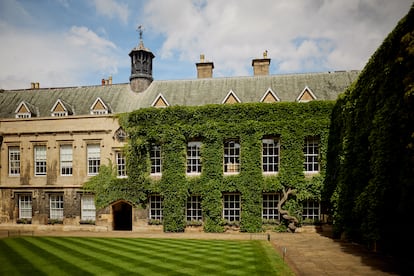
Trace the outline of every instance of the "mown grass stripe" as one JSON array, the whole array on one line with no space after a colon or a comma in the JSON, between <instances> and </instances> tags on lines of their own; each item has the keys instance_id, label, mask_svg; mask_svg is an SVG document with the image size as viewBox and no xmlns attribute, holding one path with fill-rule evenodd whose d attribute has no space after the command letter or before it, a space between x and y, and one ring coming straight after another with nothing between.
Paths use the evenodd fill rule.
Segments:
<instances>
[{"instance_id":1,"label":"mown grass stripe","mask_svg":"<svg viewBox=\"0 0 414 276\"><path fill-rule=\"evenodd\" d=\"M93 275L96 273L108 275L117 275L112 273L112 269L106 270L100 265L94 265L94 263L90 261L91 257L82 253L82 252L72 249L70 244L68 243L65 244L63 239L60 244L52 241L61 241L55 239L45 238L40 239L30 239L27 241L38 247L53 254L59 258L64 262L71 264L73 266L73 270L82 275Z\"/></svg>"},{"instance_id":2,"label":"mown grass stripe","mask_svg":"<svg viewBox=\"0 0 414 276\"><path fill-rule=\"evenodd\" d=\"M125 240L119 239L115 241L101 240L101 242L106 243L114 248L116 248L122 252L128 250L133 253L135 252L134 248L139 247L141 252L145 248L144 253L140 259L141 263L143 260L143 258L147 258L151 259L153 264L155 263L159 266L163 266L167 263L170 268L173 263L175 272L180 272L180 276L181 275L185 274L192 275L196 272L194 264L197 267L201 266L203 261L201 260L195 260L186 252L169 252L167 243L161 244L157 247L153 247L149 245L125 243Z\"/></svg>"},{"instance_id":3,"label":"mown grass stripe","mask_svg":"<svg viewBox=\"0 0 414 276\"><path fill-rule=\"evenodd\" d=\"M46 254L41 254L42 250L36 247L32 247L30 243L25 240L27 238L13 238L9 244L14 250L18 254L37 270L39 274L50 275L69 275L65 271L61 264L57 263L52 257L52 259Z\"/></svg>"},{"instance_id":4,"label":"mown grass stripe","mask_svg":"<svg viewBox=\"0 0 414 276\"><path fill-rule=\"evenodd\" d=\"M15 245L13 239L4 239L0 241L0 265L1 263L0 275L27 275L31 274L38 275L42 275L42 272L36 267L29 262L18 253L15 249Z\"/></svg>"},{"instance_id":5,"label":"mown grass stripe","mask_svg":"<svg viewBox=\"0 0 414 276\"><path fill-rule=\"evenodd\" d=\"M76 244L85 248L88 247L95 250L95 252L101 252L98 254L107 259L111 258L116 260L117 264L125 270L132 272L139 272L141 268L151 268L155 272L166 275L169 275L175 271L170 268L170 264L166 263L160 262L156 259L152 258L148 258L143 255L132 255L124 250L116 249L115 244L107 245L102 245L103 241L108 239L90 238L85 238L83 239L75 239L72 241ZM139 267L145 263L148 267Z\"/></svg>"}]
</instances>

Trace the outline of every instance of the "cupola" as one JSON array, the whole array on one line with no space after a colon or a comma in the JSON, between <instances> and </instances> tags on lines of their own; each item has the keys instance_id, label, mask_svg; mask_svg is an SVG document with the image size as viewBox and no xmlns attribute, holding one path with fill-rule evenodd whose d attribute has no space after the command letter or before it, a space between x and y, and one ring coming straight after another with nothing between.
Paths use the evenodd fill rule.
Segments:
<instances>
[{"instance_id":1,"label":"cupola","mask_svg":"<svg viewBox=\"0 0 414 276\"><path fill-rule=\"evenodd\" d=\"M136 92L141 92L145 90L149 86L153 80L152 73L152 61L155 56L148 48L145 48L142 37L143 33L142 26L139 26L138 29L140 38L139 45L131 50L129 54L131 58L131 68L130 85L132 90Z\"/></svg>"}]
</instances>

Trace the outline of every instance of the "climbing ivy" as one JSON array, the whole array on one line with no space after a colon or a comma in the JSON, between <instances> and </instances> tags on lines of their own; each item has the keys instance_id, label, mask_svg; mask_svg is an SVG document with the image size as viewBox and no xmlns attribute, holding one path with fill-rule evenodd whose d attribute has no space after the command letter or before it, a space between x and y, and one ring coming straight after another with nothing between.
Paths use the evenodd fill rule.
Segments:
<instances>
[{"instance_id":1,"label":"climbing ivy","mask_svg":"<svg viewBox=\"0 0 414 276\"><path fill-rule=\"evenodd\" d=\"M370 245L374 249L378 249L394 255L399 255L399 259L405 259L409 265L413 261L404 253L414 245L414 237L402 234L401 230L406 228L407 220L414 211L412 198L414 189L414 42L414 6L389 35L371 58L355 83L337 101L332 114L332 126L330 130L327 176L323 196L330 199L334 213L335 231L337 235L344 234L347 238Z\"/></svg>"},{"instance_id":2,"label":"climbing ivy","mask_svg":"<svg viewBox=\"0 0 414 276\"><path fill-rule=\"evenodd\" d=\"M202 205L204 232L224 232L224 222L222 218L222 192L239 192L241 196L242 206L240 231L253 232L262 231L261 211L262 207L262 192L279 192L284 188L296 188L296 193L291 199L297 202L306 199L320 200L324 174L330 116L334 103L329 101L314 101L307 103L277 103L273 104L255 103L228 105L211 105L192 107L144 108L121 116L120 123L130 136L127 148L127 163L128 179L117 183L128 188L133 187L136 198L130 201L145 203L147 195L157 193L163 197L163 218L164 232L179 232L185 230L185 204L189 195L193 194L202 196ZM275 176L263 176L261 166L261 139L265 136L280 137L281 145L279 173ZM303 144L306 136L319 136L321 141L321 161L322 171L320 175L308 179L303 172ZM228 176L223 174L224 140L237 137L241 145L241 169L239 174ZM194 139L202 140L202 172L200 176L186 176L186 150L187 142ZM163 165L161 178L157 179L150 177L149 149L154 142L162 146ZM115 201L118 194L105 194ZM97 198L104 196L98 193Z\"/></svg>"}]
</instances>

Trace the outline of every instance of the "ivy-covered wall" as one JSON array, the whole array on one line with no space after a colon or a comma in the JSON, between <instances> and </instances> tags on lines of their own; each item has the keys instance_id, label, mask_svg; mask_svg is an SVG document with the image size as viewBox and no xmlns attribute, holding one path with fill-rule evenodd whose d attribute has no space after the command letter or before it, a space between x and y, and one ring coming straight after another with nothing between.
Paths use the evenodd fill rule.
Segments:
<instances>
[{"instance_id":1,"label":"ivy-covered wall","mask_svg":"<svg viewBox=\"0 0 414 276\"><path fill-rule=\"evenodd\" d=\"M334 211L334 224L337 235L345 233L347 237L355 241L364 242L389 253L406 259L408 264L413 262L406 254L414 245L414 238L407 226L414 212L414 63L414 11L413 6L407 15L402 19L371 58L354 85L339 99L334 107L330 132L327 174L324 195L331 198Z\"/></svg>"},{"instance_id":2,"label":"ivy-covered wall","mask_svg":"<svg viewBox=\"0 0 414 276\"><path fill-rule=\"evenodd\" d=\"M116 192L107 191L104 197L107 204L118 199L121 194L125 195L127 200L140 204L146 204L148 194L160 194L163 198L163 221L164 231L171 232L185 231L185 206L187 198L190 194L201 195L204 224L204 232L223 232L222 205L222 192L240 192L242 209L240 230L248 232L262 231L261 211L262 207L262 192L280 192L289 188L296 189L295 195L290 198L294 201L309 199L320 200L325 173L327 144L331 113L334 103L326 101L314 101L307 103L293 103L214 105L194 107L177 107L141 109L128 114L124 114L120 119L121 124L128 133L127 163L128 179L118 181ZM261 139L268 135L280 137L280 162L279 173L275 176L263 176L261 167L262 153ZM305 177L303 170L304 157L303 152L304 139L308 136L318 136L320 140L321 164L321 173L311 177ZM239 174L229 176L223 175L223 146L225 139L236 138L240 141L241 149L240 158L241 166ZM195 138L201 140L202 172L200 176L186 176L186 150L187 142ZM152 142L161 144L163 160L162 175L160 179L151 178L149 152Z\"/></svg>"}]
</instances>

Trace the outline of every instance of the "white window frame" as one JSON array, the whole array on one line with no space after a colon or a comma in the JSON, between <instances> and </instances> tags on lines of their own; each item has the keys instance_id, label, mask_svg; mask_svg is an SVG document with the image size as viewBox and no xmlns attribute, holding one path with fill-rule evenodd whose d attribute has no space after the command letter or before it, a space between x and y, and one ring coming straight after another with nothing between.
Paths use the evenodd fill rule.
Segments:
<instances>
[{"instance_id":1,"label":"white window frame","mask_svg":"<svg viewBox=\"0 0 414 276\"><path fill-rule=\"evenodd\" d=\"M121 151L116 151L115 154L116 163L117 173L117 177L120 178L125 178L127 177L126 168L126 158L123 152Z\"/></svg>"},{"instance_id":2,"label":"white window frame","mask_svg":"<svg viewBox=\"0 0 414 276\"><path fill-rule=\"evenodd\" d=\"M88 176L98 175L97 174L99 173L100 161L101 163L100 156L100 144L88 144L87 147L87 172Z\"/></svg>"},{"instance_id":3,"label":"white window frame","mask_svg":"<svg viewBox=\"0 0 414 276\"><path fill-rule=\"evenodd\" d=\"M239 141L236 139L231 139L233 140L228 140L224 142L224 174L238 174L240 171L240 149L241 147Z\"/></svg>"},{"instance_id":4,"label":"white window frame","mask_svg":"<svg viewBox=\"0 0 414 276\"><path fill-rule=\"evenodd\" d=\"M201 141L192 141L187 143L187 174L190 175L200 175L201 173L202 168L201 159Z\"/></svg>"},{"instance_id":5,"label":"white window frame","mask_svg":"<svg viewBox=\"0 0 414 276\"><path fill-rule=\"evenodd\" d=\"M68 116L68 112L66 111L54 111L56 112L52 112L51 116L54 117L64 117Z\"/></svg>"},{"instance_id":6,"label":"white window frame","mask_svg":"<svg viewBox=\"0 0 414 276\"><path fill-rule=\"evenodd\" d=\"M20 176L20 166L21 162L20 147L18 146L9 146L8 149L8 170L9 176Z\"/></svg>"},{"instance_id":7,"label":"white window frame","mask_svg":"<svg viewBox=\"0 0 414 276\"><path fill-rule=\"evenodd\" d=\"M190 222L191 221L202 221L202 213L201 200L201 196L197 195L192 195L187 199L186 210L186 220Z\"/></svg>"},{"instance_id":8,"label":"white window frame","mask_svg":"<svg viewBox=\"0 0 414 276\"><path fill-rule=\"evenodd\" d=\"M278 173L279 169L280 161L280 146L279 139L275 138L265 138L263 139L262 140L262 172L265 174L274 174Z\"/></svg>"},{"instance_id":9,"label":"white window frame","mask_svg":"<svg viewBox=\"0 0 414 276\"><path fill-rule=\"evenodd\" d=\"M303 220L308 219L315 221L319 221L320 219L321 209L320 202L315 200L306 200L302 202L302 218Z\"/></svg>"},{"instance_id":10,"label":"white window frame","mask_svg":"<svg viewBox=\"0 0 414 276\"><path fill-rule=\"evenodd\" d=\"M32 219L32 195L22 194L18 197L19 199L19 219Z\"/></svg>"},{"instance_id":11,"label":"white window frame","mask_svg":"<svg viewBox=\"0 0 414 276\"><path fill-rule=\"evenodd\" d=\"M35 145L34 148L34 164L35 162L34 170L35 176L46 176L47 172L47 149L46 145Z\"/></svg>"},{"instance_id":12,"label":"white window frame","mask_svg":"<svg viewBox=\"0 0 414 276\"><path fill-rule=\"evenodd\" d=\"M262 219L265 220L280 220L280 215L278 209L278 203L280 200L280 195L276 193L263 193L262 214Z\"/></svg>"},{"instance_id":13,"label":"white window frame","mask_svg":"<svg viewBox=\"0 0 414 276\"><path fill-rule=\"evenodd\" d=\"M241 197L239 193L225 193L227 194L223 194L223 219L229 222L240 221L241 217Z\"/></svg>"},{"instance_id":14,"label":"white window frame","mask_svg":"<svg viewBox=\"0 0 414 276\"><path fill-rule=\"evenodd\" d=\"M94 195L82 195L81 200L81 220L84 221L95 221L96 219L96 211Z\"/></svg>"},{"instance_id":15,"label":"white window frame","mask_svg":"<svg viewBox=\"0 0 414 276\"><path fill-rule=\"evenodd\" d=\"M150 195L149 200L149 219L154 220L158 220L162 221L163 217L163 200L161 196L159 195Z\"/></svg>"},{"instance_id":16,"label":"white window frame","mask_svg":"<svg viewBox=\"0 0 414 276\"><path fill-rule=\"evenodd\" d=\"M151 175L161 175L162 173L162 150L161 145L156 144L152 144L151 147L150 151L151 171Z\"/></svg>"},{"instance_id":17,"label":"white window frame","mask_svg":"<svg viewBox=\"0 0 414 276\"><path fill-rule=\"evenodd\" d=\"M27 118L31 118L31 114L30 112L27 112L23 113L18 113L16 114L16 118L20 118L23 119Z\"/></svg>"},{"instance_id":18,"label":"white window frame","mask_svg":"<svg viewBox=\"0 0 414 276\"><path fill-rule=\"evenodd\" d=\"M72 145L68 144L63 144L61 145L60 146L60 175L63 176L72 176L73 172L73 150Z\"/></svg>"},{"instance_id":19,"label":"white window frame","mask_svg":"<svg viewBox=\"0 0 414 276\"><path fill-rule=\"evenodd\" d=\"M320 169L320 154L319 147L320 141L319 137L315 136L309 136L305 138L305 139L303 151L304 157L304 172L308 174L319 173Z\"/></svg>"},{"instance_id":20,"label":"white window frame","mask_svg":"<svg viewBox=\"0 0 414 276\"><path fill-rule=\"evenodd\" d=\"M51 194L50 197L50 219L63 220L64 216L64 198L62 194Z\"/></svg>"}]
</instances>

